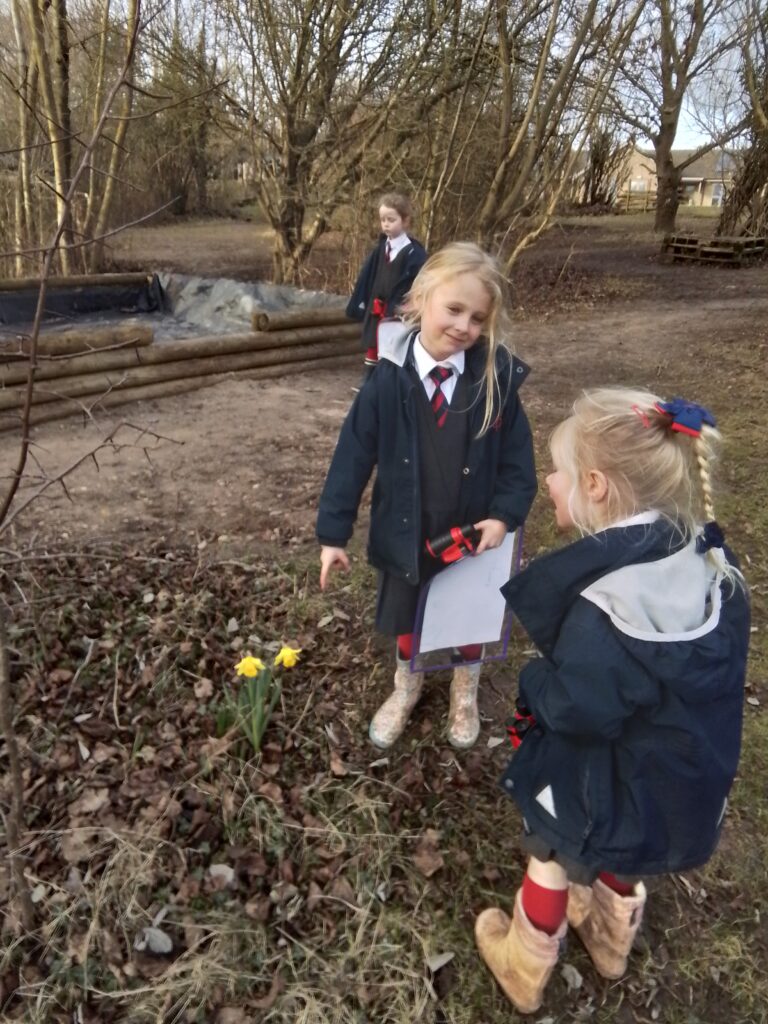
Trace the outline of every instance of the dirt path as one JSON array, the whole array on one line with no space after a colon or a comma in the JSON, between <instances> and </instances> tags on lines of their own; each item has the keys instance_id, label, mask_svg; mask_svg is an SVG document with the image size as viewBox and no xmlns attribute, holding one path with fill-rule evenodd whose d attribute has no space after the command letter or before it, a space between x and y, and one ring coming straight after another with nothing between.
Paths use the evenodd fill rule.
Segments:
<instances>
[{"instance_id":1,"label":"dirt path","mask_svg":"<svg viewBox=\"0 0 768 1024\"><path fill-rule=\"evenodd\" d=\"M122 420L169 438L156 444L148 459L140 447L99 453L98 468L90 461L68 480L69 498L56 486L15 521L20 532L36 531L63 541L150 537L173 544L195 542L232 554L275 546L291 549L313 543L313 524L318 494L339 427L351 400L358 369L320 372L258 383L237 379L197 392L124 407L85 425L75 419L39 426L34 432L37 475L33 465L20 497L23 501L46 475L52 476L95 445ZM702 358L701 339L719 338L722 359L711 362L711 374L727 390L728 343L765 335L768 318L768 282L762 295L719 297L692 305L679 302L642 303L600 312L590 310L519 324L516 344L520 355L534 367L523 396L540 446L579 388L603 382L646 385L666 395L677 392L680 368ZM3 435L0 475L10 474L18 454L12 435ZM128 443L138 436L126 426L119 435Z\"/></svg>"}]
</instances>

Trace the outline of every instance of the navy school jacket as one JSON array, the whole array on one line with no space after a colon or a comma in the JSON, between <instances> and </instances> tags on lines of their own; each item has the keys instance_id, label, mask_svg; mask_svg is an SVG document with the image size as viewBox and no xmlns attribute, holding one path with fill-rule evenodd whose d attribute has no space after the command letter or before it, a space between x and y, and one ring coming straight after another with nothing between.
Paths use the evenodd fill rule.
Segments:
<instances>
[{"instance_id":1,"label":"navy school jacket","mask_svg":"<svg viewBox=\"0 0 768 1024\"><path fill-rule=\"evenodd\" d=\"M351 297L346 308L346 316L354 320L362 321L373 295L373 285L379 263L383 258L386 236L382 232L376 245L371 251L364 262L360 272ZM426 261L427 254L423 246L417 241L412 239L403 256L400 277L386 300L384 316L395 317L418 272Z\"/></svg>"},{"instance_id":2,"label":"navy school jacket","mask_svg":"<svg viewBox=\"0 0 768 1024\"><path fill-rule=\"evenodd\" d=\"M382 347L377 368L359 392L343 424L321 496L316 531L320 543L343 548L350 539L362 494L375 466L377 471L373 490L368 555L371 564L413 584L419 583L419 552L422 547L419 454L415 400L422 385L409 369L416 332L399 326L395 337ZM505 522L511 531L523 524L537 490L531 431L517 392L529 369L505 350L498 351L497 368L501 389L493 424L482 437L476 437L484 416L485 390L483 375L487 349L482 340L466 352L465 373L469 374L470 393L474 401L468 414L470 418L458 512L460 524L494 517Z\"/></svg>"},{"instance_id":3,"label":"navy school jacket","mask_svg":"<svg viewBox=\"0 0 768 1024\"><path fill-rule=\"evenodd\" d=\"M749 604L744 588L722 581L708 560L669 523L659 518L652 522L612 528L539 558L502 588L510 606L543 655L525 665L520 676L520 701L532 711L538 725L525 736L502 779L503 789L519 804L527 828L560 852L586 866L628 875L652 875L689 869L704 863L714 851L738 764L749 629Z\"/></svg>"}]
</instances>

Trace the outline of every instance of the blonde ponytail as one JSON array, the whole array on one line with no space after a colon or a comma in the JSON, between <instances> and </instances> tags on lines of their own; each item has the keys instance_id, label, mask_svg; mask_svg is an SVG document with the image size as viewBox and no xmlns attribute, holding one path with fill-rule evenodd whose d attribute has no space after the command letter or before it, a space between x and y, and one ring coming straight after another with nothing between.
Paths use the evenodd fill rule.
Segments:
<instances>
[{"instance_id":1,"label":"blonde ponytail","mask_svg":"<svg viewBox=\"0 0 768 1024\"><path fill-rule=\"evenodd\" d=\"M645 511L657 511L680 529L684 537L700 536L710 562L731 582L742 576L726 559L723 549L712 542L719 531L716 527L701 535L702 525L715 520L712 478L720 437L710 412L679 399L667 404L650 392L623 388L586 389L574 404L572 415L557 427L552 437L552 449L556 464L567 472L574 484L569 501L573 521L585 532L595 532L613 523ZM582 484L590 470L601 470L609 485L605 503L598 509L585 499Z\"/></svg>"}]
</instances>

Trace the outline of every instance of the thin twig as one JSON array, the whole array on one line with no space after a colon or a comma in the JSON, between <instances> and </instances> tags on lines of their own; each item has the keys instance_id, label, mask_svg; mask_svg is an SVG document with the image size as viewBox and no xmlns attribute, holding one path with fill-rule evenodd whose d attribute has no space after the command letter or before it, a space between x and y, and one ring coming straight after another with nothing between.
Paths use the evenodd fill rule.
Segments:
<instances>
[{"instance_id":1,"label":"thin twig","mask_svg":"<svg viewBox=\"0 0 768 1024\"><path fill-rule=\"evenodd\" d=\"M26 508L52 486L57 483L64 487L64 479L85 462L95 457L97 452L108 447L118 452L127 447L141 447L146 451L146 445L139 446L134 442L119 442L115 439L121 429L127 426L135 430L139 430L131 424L121 421L108 435L92 448L78 457L66 467L54 476L49 478L34 491L30 496L14 509L13 513L0 520L0 534L1 536ZM146 431L155 442L168 441L173 440L151 431Z\"/></svg>"},{"instance_id":2,"label":"thin twig","mask_svg":"<svg viewBox=\"0 0 768 1024\"><path fill-rule=\"evenodd\" d=\"M95 638L87 638L89 645L88 650L84 659L79 666L69 685L66 695L60 707L59 713L56 719L56 724L58 725L69 703L69 699L76 684L80 676L91 660L97 641Z\"/></svg>"},{"instance_id":3,"label":"thin twig","mask_svg":"<svg viewBox=\"0 0 768 1024\"><path fill-rule=\"evenodd\" d=\"M7 814L3 814L11 872L14 886L19 902L23 926L30 934L35 928L35 915L31 895L24 871L24 861L21 853L24 828L24 782L13 718L14 702L12 698L6 629L4 615L0 609L0 727L5 738L11 784L11 803Z\"/></svg>"},{"instance_id":4,"label":"thin twig","mask_svg":"<svg viewBox=\"0 0 768 1024\"><path fill-rule=\"evenodd\" d=\"M118 694L119 672L119 650L115 655L115 663L114 680L112 704L113 714L116 727L118 731L122 731L122 727L120 723L118 711Z\"/></svg>"}]
</instances>

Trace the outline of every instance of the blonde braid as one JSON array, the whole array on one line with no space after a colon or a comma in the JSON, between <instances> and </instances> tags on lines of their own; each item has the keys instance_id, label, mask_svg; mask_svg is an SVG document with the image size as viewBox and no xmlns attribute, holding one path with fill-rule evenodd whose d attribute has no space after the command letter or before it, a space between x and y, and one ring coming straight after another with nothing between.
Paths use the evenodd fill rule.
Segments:
<instances>
[{"instance_id":1,"label":"blonde braid","mask_svg":"<svg viewBox=\"0 0 768 1024\"><path fill-rule=\"evenodd\" d=\"M694 452L698 467L702 490L705 521L715 521L710 465L713 457L713 451L711 440L707 435L711 432L717 437L717 433L707 426L703 424L701 432L694 442Z\"/></svg>"},{"instance_id":2,"label":"blonde braid","mask_svg":"<svg viewBox=\"0 0 768 1024\"><path fill-rule=\"evenodd\" d=\"M694 442L694 453L698 467L702 491L705 522L715 522L715 516L711 475L712 464L714 460L717 442L721 439L718 431L704 424L699 435ZM706 558L715 569L719 572L732 588L737 585L744 586L743 578L739 570L728 561L722 547L712 546L706 552Z\"/></svg>"}]
</instances>

